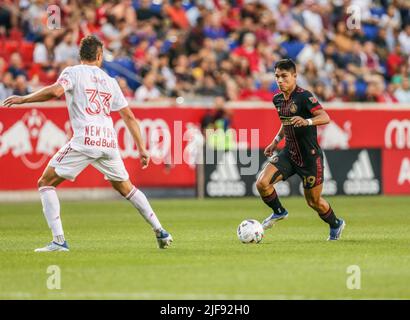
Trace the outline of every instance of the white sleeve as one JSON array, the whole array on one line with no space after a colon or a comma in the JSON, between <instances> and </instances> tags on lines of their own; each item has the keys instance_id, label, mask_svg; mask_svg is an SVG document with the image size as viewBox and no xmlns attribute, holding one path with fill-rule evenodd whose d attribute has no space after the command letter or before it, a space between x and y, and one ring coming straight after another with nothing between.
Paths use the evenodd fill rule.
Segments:
<instances>
[{"instance_id":1,"label":"white sleeve","mask_svg":"<svg viewBox=\"0 0 410 320\"><path fill-rule=\"evenodd\" d=\"M64 91L69 91L73 89L74 85L74 78L71 67L66 67L62 72L59 77L57 81L64 89Z\"/></svg>"},{"instance_id":2,"label":"white sleeve","mask_svg":"<svg viewBox=\"0 0 410 320\"><path fill-rule=\"evenodd\" d=\"M124 96L122 91L118 84L118 82L114 79L113 78L114 88L114 96L112 105L111 110L114 111L119 111L119 110L128 106L128 102Z\"/></svg>"}]
</instances>

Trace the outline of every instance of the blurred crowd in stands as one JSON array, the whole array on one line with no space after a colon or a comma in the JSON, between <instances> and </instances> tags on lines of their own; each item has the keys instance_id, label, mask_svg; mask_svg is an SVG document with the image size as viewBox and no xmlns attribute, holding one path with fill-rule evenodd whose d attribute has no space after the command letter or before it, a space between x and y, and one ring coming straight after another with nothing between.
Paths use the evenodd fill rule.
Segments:
<instances>
[{"instance_id":1,"label":"blurred crowd in stands","mask_svg":"<svg viewBox=\"0 0 410 320\"><path fill-rule=\"evenodd\" d=\"M272 101L272 93L276 88L273 71L275 62L285 56L297 61L299 85L314 92L321 102L410 102L410 1L406 0L139 0L110 1L64 0L49 1L41 0L0 1L0 100L11 94L25 94L46 84L53 83L63 68L78 63L78 45L83 35L96 34L105 44L105 68L110 75L117 78L126 97L140 101L153 101L178 97L223 97L227 100L251 100ZM352 8L358 16L352 16Z\"/></svg>"}]
</instances>

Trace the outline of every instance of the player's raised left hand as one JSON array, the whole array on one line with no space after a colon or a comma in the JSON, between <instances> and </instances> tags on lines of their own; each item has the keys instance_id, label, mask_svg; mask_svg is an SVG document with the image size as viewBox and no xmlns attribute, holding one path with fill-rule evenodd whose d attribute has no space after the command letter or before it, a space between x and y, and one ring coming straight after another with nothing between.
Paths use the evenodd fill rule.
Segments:
<instances>
[{"instance_id":1,"label":"player's raised left hand","mask_svg":"<svg viewBox=\"0 0 410 320\"><path fill-rule=\"evenodd\" d=\"M21 96L19 96L13 95L4 100L3 105L3 106L7 107L11 107L14 104L20 104L24 103L24 98Z\"/></svg>"},{"instance_id":2,"label":"player's raised left hand","mask_svg":"<svg viewBox=\"0 0 410 320\"><path fill-rule=\"evenodd\" d=\"M148 167L150 159L150 157L149 153L145 150L141 150L140 153L140 160L142 165L142 169L144 169Z\"/></svg>"},{"instance_id":3,"label":"player's raised left hand","mask_svg":"<svg viewBox=\"0 0 410 320\"><path fill-rule=\"evenodd\" d=\"M308 121L305 119L299 116L294 116L296 117L292 117L291 122L294 126L295 127L301 127L306 126L308 125Z\"/></svg>"}]
</instances>

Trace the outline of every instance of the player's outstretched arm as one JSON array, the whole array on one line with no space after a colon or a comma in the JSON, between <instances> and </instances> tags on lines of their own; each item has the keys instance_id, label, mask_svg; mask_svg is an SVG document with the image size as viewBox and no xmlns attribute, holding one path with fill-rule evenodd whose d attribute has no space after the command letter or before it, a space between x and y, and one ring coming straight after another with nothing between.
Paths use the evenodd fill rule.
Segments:
<instances>
[{"instance_id":1,"label":"player's outstretched arm","mask_svg":"<svg viewBox=\"0 0 410 320\"><path fill-rule=\"evenodd\" d=\"M15 104L21 104L35 102L40 102L47 101L51 99L61 97L64 93L64 88L60 84L56 83L55 84L45 87L37 91L27 95L23 96L19 96L13 95L4 100L3 105L6 107L10 107Z\"/></svg>"},{"instance_id":2,"label":"player's outstretched arm","mask_svg":"<svg viewBox=\"0 0 410 320\"><path fill-rule=\"evenodd\" d=\"M126 107L119 110L119 112L126 125L132 136L134 141L136 144L140 153L140 157L143 170L148 166L150 158L149 153L146 151L144 142L142 138L140 128L138 122L135 117L133 113L129 107Z\"/></svg>"}]
</instances>

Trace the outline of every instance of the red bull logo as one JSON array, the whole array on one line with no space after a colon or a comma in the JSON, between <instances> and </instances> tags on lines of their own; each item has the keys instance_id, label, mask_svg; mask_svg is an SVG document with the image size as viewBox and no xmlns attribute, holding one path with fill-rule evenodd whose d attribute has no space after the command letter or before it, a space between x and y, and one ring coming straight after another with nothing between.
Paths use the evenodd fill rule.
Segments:
<instances>
[{"instance_id":1,"label":"red bull logo","mask_svg":"<svg viewBox=\"0 0 410 320\"><path fill-rule=\"evenodd\" d=\"M323 149L333 150L334 149L349 149L349 141L352 135L351 126L351 121L346 121L343 126L344 127L340 127L332 120L328 125L324 126L318 127L318 139L320 144Z\"/></svg>"},{"instance_id":2,"label":"red bull logo","mask_svg":"<svg viewBox=\"0 0 410 320\"><path fill-rule=\"evenodd\" d=\"M38 169L62 146L67 142L70 134L70 126L68 121L65 125L65 131L61 129L51 121L41 112L33 108L23 116L21 120L17 121L13 125L6 129L4 128L2 123L0 123L0 157L10 153L16 158L20 158L25 165L31 169Z\"/></svg>"}]
</instances>

